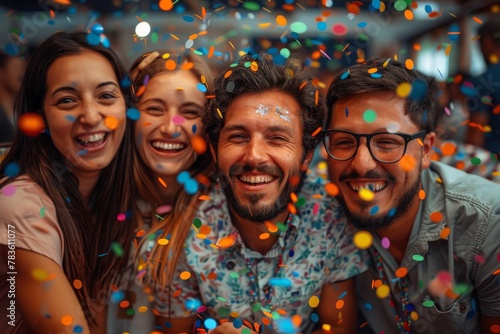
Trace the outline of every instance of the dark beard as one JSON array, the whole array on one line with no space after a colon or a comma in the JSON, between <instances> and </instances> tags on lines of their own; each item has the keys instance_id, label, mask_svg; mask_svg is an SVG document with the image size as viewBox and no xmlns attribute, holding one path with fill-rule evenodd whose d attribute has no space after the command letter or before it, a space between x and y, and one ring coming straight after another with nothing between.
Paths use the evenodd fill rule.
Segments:
<instances>
[{"instance_id":1,"label":"dark beard","mask_svg":"<svg viewBox=\"0 0 500 334\"><path fill-rule=\"evenodd\" d=\"M287 210L287 206L290 198L290 194L293 192L294 188L289 182L287 182L274 203L266 206L260 206L251 210L251 208L240 204L236 198L231 186L231 179L235 178L235 175L244 172L256 171L278 176L280 186L284 181L283 176L284 178L283 172L277 168L267 167L269 166L257 167L253 167L249 165L235 165L230 168L229 175L228 176L218 169L217 170L219 181L226 196L229 206L237 216L255 222L262 223L268 220L270 220ZM250 202L252 207L258 206L257 205L262 196L253 194L255 195L246 195Z\"/></svg>"},{"instance_id":2,"label":"dark beard","mask_svg":"<svg viewBox=\"0 0 500 334\"><path fill-rule=\"evenodd\" d=\"M395 212L392 214L389 213L373 216L366 214L360 214L349 210L343 196L338 196L337 198L342 206L349 222L353 224L356 228L371 231L376 231L385 229L392 225L395 220L403 216L408 210L417 198L417 195L420 189L421 180L418 178L403 195L397 204Z\"/></svg>"}]
</instances>

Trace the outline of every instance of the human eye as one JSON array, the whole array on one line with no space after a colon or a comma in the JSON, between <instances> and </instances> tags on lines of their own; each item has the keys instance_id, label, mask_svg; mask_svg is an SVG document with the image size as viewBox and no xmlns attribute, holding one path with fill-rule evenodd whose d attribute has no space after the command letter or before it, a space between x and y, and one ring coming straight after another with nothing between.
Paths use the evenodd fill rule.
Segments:
<instances>
[{"instance_id":1,"label":"human eye","mask_svg":"<svg viewBox=\"0 0 500 334\"><path fill-rule=\"evenodd\" d=\"M199 111L195 109L185 109L183 110L182 111L182 115L187 119L193 119L199 117L201 115Z\"/></svg>"},{"instance_id":2,"label":"human eye","mask_svg":"<svg viewBox=\"0 0 500 334\"><path fill-rule=\"evenodd\" d=\"M338 149L351 149L351 148L356 146L356 139L353 137L348 135L342 134L334 134L331 139L331 146L332 146Z\"/></svg>"},{"instance_id":3,"label":"human eye","mask_svg":"<svg viewBox=\"0 0 500 334\"><path fill-rule=\"evenodd\" d=\"M374 146L379 149L390 150L402 148L404 144L404 139L397 135L386 134L382 134L380 135L374 136L372 139L372 145L376 145Z\"/></svg>"},{"instance_id":4,"label":"human eye","mask_svg":"<svg viewBox=\"0 0 500 334\"><path fill-rule=\"evenodd\" d=\"M242 133L232 133L227 136L227 139L230 141L237 142L241 142L246 140L246 135Z\"/></svg>"},{"instance_id":5,"label":"human eye","mask_svg":"<svg viewBox=\"0 0 500 334\"><path fill-rule=\"evenodd\" d=\"M140 108L140 111L145 112L155 116L164 114L163 113L163 109L159 106L154 105L150 105L148 106L147 106Z\"/></svg>"}]
</instances>

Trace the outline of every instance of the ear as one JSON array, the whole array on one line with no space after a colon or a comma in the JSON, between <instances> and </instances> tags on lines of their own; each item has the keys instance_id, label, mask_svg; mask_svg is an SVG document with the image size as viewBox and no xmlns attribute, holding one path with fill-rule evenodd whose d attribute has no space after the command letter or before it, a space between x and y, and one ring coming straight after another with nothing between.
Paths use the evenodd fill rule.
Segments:
<instances>
[{"instance_id":1,"label":"ear","mask_svg":"<svg viewBox=\"0 0 500 334\"><path fill-rule=\"evenodd\" d=\"M422 168L427 168L429 167L431 162L432 148L434 146L435 142L436 136L435 132L430 132L424 137L423 146L422 164Z\"/></svg>"},{"instance_id":2,"label":"ear","mask_svg":"<svg viewBox=\"0 0 500 334\"><path fill-rule=\"evenodd\" d=\"M303 163L302 163L300 167L301 171L307 171L308 168L310 163L311 163L314 153L314 150L312 150L307 153Z\"/></svg>"},{"instance_id":3,"label":"ear","mask_svg":"<svg viewBox=\"0 0 500 334\"><path fill-rule=\"evenodd\" d=\"M215 150L211 143L212 142L209 142L209 146L212 156L214 162L217 163L217 155Z\"/></svg>"}]
</instances>

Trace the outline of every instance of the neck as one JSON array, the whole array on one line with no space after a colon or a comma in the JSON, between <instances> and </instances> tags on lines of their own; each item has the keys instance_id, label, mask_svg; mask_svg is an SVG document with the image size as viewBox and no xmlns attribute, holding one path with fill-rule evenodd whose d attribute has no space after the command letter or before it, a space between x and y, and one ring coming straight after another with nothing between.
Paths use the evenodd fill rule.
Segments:
<instances>
[{"instance_id":1,"label":"neck","mask_svg":"<svg viewBox=\"0 0 500 334\"><path fill-rule=\"evenodd\" d=\"M79 186L78 187L79 191L84 199L84 200L87 204L91 194L91 193L95 186L97 182L100 175L100 171L85 172L79 171L74 171L75 175L77 178L79 182Z\"/></svg>"},{"instance_id":2,"label":"neck","mask_svg":"<svg viewBox=\"0 0 500 334\"><path fill-rule=\"evenodd\" d=\"M420 201L419 203L418 198L408 211L404 215L393 222L389 227L382 230L378 230L377 233L381 238L386 237L390 240L390 245L389 250L390 252L398 263L399 265L404 257L413 225L415 219L418 212Z\"/></svg>"},{"instance_id":3,"label":"neck","mask_svg":"<svg viewBox=\"0 0 500 334\"><path fill-rule=\"evenodd\" d=\"M175 196L178 190L182 186L177 182L176 177L158 175L154 181L156 185L156 189L159 191L162 201L162 205L173 205L175 202ZM158 179L159 176L164 182L168 186L164 187Z\"/></svg>"},{"instance_id":4,"label":"neck","mask_svg":"<svg viewBox=\"0 0 500 334\"><path fill-rule=\"evenodd\" d=\"M268 227L262 222L257 222L242 218L238 216L231 210L231 217L232 223L238 231L247 248L265 255L272 247L278 239L278 234L270 234L270 237L264 240L259 239L262 233L269 233ZM289 212L286 211L268 221L275 222L286 222Z\"/></svg>"}]
</instances>

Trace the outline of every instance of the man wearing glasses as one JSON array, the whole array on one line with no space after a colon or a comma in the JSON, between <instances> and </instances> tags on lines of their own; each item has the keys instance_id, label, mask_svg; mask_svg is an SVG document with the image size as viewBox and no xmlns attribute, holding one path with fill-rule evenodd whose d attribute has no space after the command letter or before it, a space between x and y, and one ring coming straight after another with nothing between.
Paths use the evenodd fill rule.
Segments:
<instances>
[{"instance_id":1,"label":"man wearing glasses","mask_svg":"<svg viewBox=\"0 0 500 334\"><path fill-rule=\"evenodd\" d=\"M328 116L326 130L322 132L324 146L329 156L328 163L330 180L340 188L338 198L344 208L349 221L359 229L359 248L368 247L372 260L371 269L356 277L358 304L363 321L360 325L360 333L494 333L500 330L500 192L500 186L480 177L468 174L430 159L435 139L433 116L435 109L436 83L415 70L409 70L402 64L390 59L376 59L350 68L333 80L327 95Z\"/></svg>"}]
</instances>

